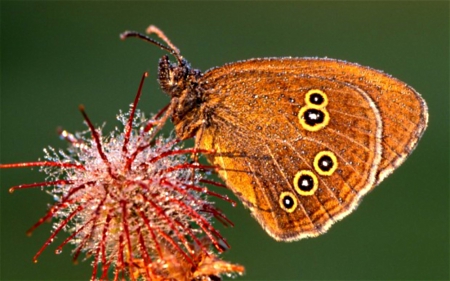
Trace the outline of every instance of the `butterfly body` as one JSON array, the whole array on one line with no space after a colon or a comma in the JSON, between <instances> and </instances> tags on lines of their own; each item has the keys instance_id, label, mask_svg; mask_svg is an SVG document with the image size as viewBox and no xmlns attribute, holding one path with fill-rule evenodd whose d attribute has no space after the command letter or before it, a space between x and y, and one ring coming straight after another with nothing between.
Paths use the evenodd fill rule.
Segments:
<instances>
[{"instance_id":1,"label":"butterfly body","mask_svg":"<svg viewBox=\"0 0 450 281\"><path fill-rule=\"evenodd\" d=\"M266 231L276 240L289 241L316 236L327 231L331 225L353 211L363 197L404 161L416 146L427 125L428 115L426 103L416 91L406 84L380 71L349 62L323 58L266 58L241 61L210 69L204 73L192 68L160 30L151 27L170 47L164 46L148 37L144 39L169 51L177 58L178 62L172 64L166 55L161 59L159 65L159 82L163 91L171 97L170 115L178 137L184 139L195 137L195 147L216 152L207 156L209 162L219 167L219 174L228 186L240 199ZM144 36L130 31L126 36Z\"/></svg>"}]
</instances>

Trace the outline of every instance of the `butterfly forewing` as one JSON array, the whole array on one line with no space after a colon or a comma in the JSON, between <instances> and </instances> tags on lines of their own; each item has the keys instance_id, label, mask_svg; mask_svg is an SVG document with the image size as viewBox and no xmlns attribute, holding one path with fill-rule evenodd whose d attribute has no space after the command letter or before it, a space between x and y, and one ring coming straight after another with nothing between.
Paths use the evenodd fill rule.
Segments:
<instances>
[{"instance_id":1,"label":"butterfly forewing","mask_svg":"<svg viewBox=\"0 0 450 281\"><path fill-rule=\"evenodd\" d=\"M399 165L414 147L426 124L426 108L419 112L412 110L425 103L418 94L405 84L378 71L340 61L324 59L276 59L251 60L229 64L206 72L201 81L208 119L198 132L197 145L202 148L214 149L218 152L209 160L223 169L219 173L229 186L251 210L253 214L270 235L279 240L295 240L310 236L315 236L327 230L333 222L343 217L356 207L361 197L394 168Z\"/></svg>"}]
</instances>

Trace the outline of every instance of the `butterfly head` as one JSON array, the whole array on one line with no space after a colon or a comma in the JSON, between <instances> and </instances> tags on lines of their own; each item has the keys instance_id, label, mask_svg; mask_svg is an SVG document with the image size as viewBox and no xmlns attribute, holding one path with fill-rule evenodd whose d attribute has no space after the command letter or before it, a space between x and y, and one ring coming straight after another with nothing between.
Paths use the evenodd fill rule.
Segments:
<instances>
[{"instance_id":1,"label":"butterfly head","mask_svg":"<svg viewBox=\"0 0 450 281\"><path fill-rule=\"evenodd\" d=\"M182 139L189 138L197 131L198 127L196 120L200 120L200 111L201 105L204 101L204 97L200 88L199 87L199 81L202 75L201 71L197 69L192 69L185 59L181 58L177 63L171 63L168 56L166 55L159 60L158 81L163 91L171 97L171 102L173 106L171 115L178 136Z\"/></svg>"},{"instance_id":2,"label":"butterfly head","mask_svg":"<svg viewBox=\"0 0 450 281\"><path fill-rule=\"evenodd\" d=\"M202 105L205 101L205 96L199 84L200 79L203 75L200 70L191 68L188 62L181 55L179 50L167 37L160 29L152 25L147 29L147 33L157 35L165 44L159 42L143 34L133 31L125 31L119 36L123 39L131 37L139 38L160 48L166 51L177 60L173 63L169 60L169 56L165 55L160 59L158 69L158 81L163 91L171 97L172 108L170 114L179 138L184 139L193 136L199 127L199 121L204 120L204 111Z\"/></svg>"},{"instance_id":3,"label":"butterfly head","mask_svg":"<svg viewBox=\"0 0 450 281\"><path fill-rule=\"evenodd\" d=\"M200 71L196 69L192 69L188 63L184 58L180 57L177 63L171 63L168 56L164 55L159 61L158 74L158 80L161 87L164 92L168 94L172 98L178 98L182 96L186 91L194 91L198 84L198 80L202 75Z\"/></svg>"}]
</instances>

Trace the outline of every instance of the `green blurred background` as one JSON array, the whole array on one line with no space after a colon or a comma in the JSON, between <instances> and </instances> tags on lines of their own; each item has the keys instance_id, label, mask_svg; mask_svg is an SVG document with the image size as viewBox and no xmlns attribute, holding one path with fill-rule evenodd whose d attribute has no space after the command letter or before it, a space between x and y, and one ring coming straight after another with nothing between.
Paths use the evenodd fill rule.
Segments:
<instances>
[{"instance_id":1,"label":"green blurred background","mask_svg":"<svg viewBox=\"0 0 450 281\"><path fill-rule=\"evenodd\" d=\"M235 2L114 2L24 2L20 3L1 1L1 163L35 160L43 156L42 148L48 145L63 149L67 145L57 137L56 129L59 125L70 131L85 130L77 105L83 102L91 119L98 125L105 121L107 131L119 124L114 119L119 109L126 110L134 97L142 72L149 71L140 108L148 112L155 112L170 100L159 90L156 81L157 61L164 54L159 49L135 39L120 42L119 33L128 29L143 31L150 23L161 27L193 66L203 70L229 62L255 57L278 56L313 56L338 58L381 69L408 83L422 94L429 106L430 125L417 149L401 167L364 200L357 211L335 226L325 235L292 243L274 242L240 204L235 208L218 203L235 223L235 228L226 229L218 226L233 248L224 255L224 259L245 265L247 272L240 280L411 279L449 279L449 2ZM52 198L40 190L26 190L8 194L8 188L13 185L41 181L45 178L34 169L1 170L1 280L88 280L91 270L88 261L73 266L68 248L59 256L54 254L56 243L43 253L37 265L32 263L32 257L50 234L50 223L40 227L29 239L24 232L43 215Z\"/></svg>"}]
</instances>

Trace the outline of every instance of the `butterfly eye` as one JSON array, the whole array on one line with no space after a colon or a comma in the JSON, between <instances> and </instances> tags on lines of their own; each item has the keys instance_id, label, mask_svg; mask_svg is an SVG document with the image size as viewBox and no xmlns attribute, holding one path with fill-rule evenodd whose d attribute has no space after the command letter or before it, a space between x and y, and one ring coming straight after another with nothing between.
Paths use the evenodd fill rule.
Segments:
<instances>
[{"instance_id":1,"label":"butterfly eye","mask_svg":"<svg viewBox=\"0 0 450 281\"><path fill-rule=\"evenodd\" d=\"M305 111L304 116L303 114L306 123L311 126L315 126L315 125L323 123L325 118L325 114L320 110L316 109L309 109Z\"/></svg>"},{"instance_id":2,"label":"butterfly eye","mask_svg":"<svg viewBox=\"0 0 450 281\"><path fill-rule=\"evenodd\" d=\"M317 93L312 93L314 94L310 95L309 99L309 103L317 105L322 105L324 102L325 101L323 96Z\"/></svg>"},{"instance_id":3,"label":"butterfly eye","mask_svg":"<svg viewBox=\"0 0 450 281\"><path fill-rule=\"evenodd\" d=\"M313 89L313 90L308 91L305 96L305 102L309 107L318 108L323 108L327 106L328 104L328 98L326 94L322 91L317 89Z\"/></svg>"},{"instance_id":4,"label":"butterfly eye","mask_svg":"<svg viewBox=\"0 0 450 281\"><path fill-rule=\"evenodd\" d=\"M308 130L309 131L317 131L323 128L327 125L328 125L330 119L328 111L324 108L319 108L309 107L308 105L301 108L298 115L300 123L304 129Z\"/></svg>"},{"instance_id":5,"label":"butterfly eye","mask_svg":"<svg viewBox=\"0 0 450 281\"><path fill-rule=\"evenodd\" d=\"M318 180L315 174L312 172L308 170L302 170L298 172L297 172L293 180L294 188L299 195L305 196L309 196L314 194L318 187Z\"/></svg>"},{"instance_id":6,"label":"butterfly eye","mask_svg":"<svg viewBox=\"0 0 450 281\"><path fill-rule=\"evenodd\" d=\"M315 156L313 166L314 164L314 168L318 174L328 176L332 175L337 168L338 164L338 163L337 159L334 153L330 151L321 151Z\"/></svg>"},{"instance_id":7,"label":"butterfly eye","mask_svg":"<svg viewBox=\"0 0 450 281\"><path fill-rule=\"evenodd\" d=\"M280 196L279 203L281 208L286 211L286 212L291 213L296 209L298 204L297 201L297 200L294 194L290 192L282 192Z\"/></svg>"}]
</instances>

